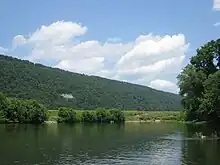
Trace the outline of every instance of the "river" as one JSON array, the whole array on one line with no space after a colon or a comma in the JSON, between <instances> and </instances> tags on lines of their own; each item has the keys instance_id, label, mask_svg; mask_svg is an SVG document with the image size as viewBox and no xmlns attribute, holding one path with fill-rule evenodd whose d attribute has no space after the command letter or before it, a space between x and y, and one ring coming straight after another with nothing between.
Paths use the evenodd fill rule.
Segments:
<instances>
[{"instance_id":1,"label":"river","mask_svg":"<svg viewBox=\"0 0 220 165\"><path fill-rule=\"evenodd\" d=\"M155 123L149 124L131 123L127 123L123 125L108 124L106 125L86 124L88 125L78 124L74 125L56 124L47 124L38 126L32 125L24 125L20 124L14 125L0 125L0 134L1 138L0 143L0 164L3 165L87 165L173 165L215 165L220 164L220 140L190 140L186 138L192 137L195 132L203 132L203 134L211 134L211 132L219 129L203 125L197 126L180 124L166 123Z\"/></svg>"}]
</instances>

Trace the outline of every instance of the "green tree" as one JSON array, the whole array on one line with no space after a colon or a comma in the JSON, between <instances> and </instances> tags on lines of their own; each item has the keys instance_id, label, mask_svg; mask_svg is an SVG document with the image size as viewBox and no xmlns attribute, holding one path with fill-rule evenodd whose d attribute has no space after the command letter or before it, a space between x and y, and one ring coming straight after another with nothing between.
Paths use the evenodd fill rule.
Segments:
<instances>
[{"instance_id":1,"label":"green tree","mask_svg":"<svg viewBox=\"0 0 220 165\"><path fill-rule=\"evenodd\" d=\"M201 99L201 103L199 108L200 116L201 116L203 120L207 120L214 119L218 118L220 115L220 71L218 71L213 74L209 76L209 77L204 83L204 93L202 98Z\"/></svg>"},{"instance_id":2,"label":"green tree","mask_svg":"<svg viewBox=\"0 0 220 165\"><path fill-rule=\"evenodd\" d=\"M183 96L182 103L186 111L187 120L214 120L219 118L219 91L220 87L219 84L220 54L220 39L209 42L203 46L199 49L197 49L197 55L196 55L190 59L190 64L188 64L178 76L178 84L180 88L180 94Z\"/></svg>"},{"instance_id":3,"label":"green tree","mask_svg":"<svg viewBox=\"0 0 220 165\"><path fill-rule=\"evenodd\" d=\"M123 112L119 110L111 110L110 113L112 117L112 121L117 122L115 123L120 123L125 121L125 117Z\"/></svg>"},{"instance_id":4,"label":"green tree","mask_svg":"<svg viewBox=\"0 0 220 165\"><path fill-rule=\"evenodd\" d=\"M7 109L6 107L3 111L4 116L8 121L17 122L18 122L18 113L20 110L20 101L16 99L12 98L14 99L9 99L8 102Z\"/></svg>"},{"instance_id":5,"label":"green tree","mask_svg":"<svg viewBox=\"0 0 220 165\"><path fill-rule=\"evenodd\" d=\"M58 118L58 122L61 123L74 123L78 121L77 117L77 113L73 110L71 108L67 108L61 107L60 109L59 107Z\"/></svg>"},{"instance_id":6,"label":"green tree","mask_svg":"<svg viewBox=\"0 0 220 165\"><path fill-rule=\"evenodd\" d=\"M28 123L41 123L48 119L47 110L41 103L40 105L37 101L27 100L21 100L14 98L6 98L5 104L3 110L2 110L4 118L9 121L11 122Z\"/></svg>"},{"instance_id":7,"label":"green tree","mask_svg":"<svg viewBox=\"0 0 220 165\"><path fill-rule=\"evenodd\" d=\"M8 105L8 101L5 95L1 93L0 94L0 111L2 111L6 109Z\"/></svg>"},{"instance_id":8,"label":"green tree","mask_svg":"<svg viewBox=\"0 0 220 165\"><path fill-rule=\"evenodd\" d=\"M29 122L38 124L42 123L48 119L48 112L44 105L41 104L34 100L30 100L29 102L28 100L29 108L30 108L29 111L31 112L27 113L30 115L30 119L31 121Z\"/></svg>"},{"instance_id":9,"label":"green tree","mask_svg":"<svg viewBox=\"0 0 220 165\"><path fill-rule=\"evenodd\" d=\"M96 112L92 111L83 111L82 116L82 121L88 123L86 122L91 123L97 122L97 119Z\"/></svg>"},{"instance_id":10,"label":"green tree","mask_svg":"<svg viewBox=\"0 0 220 165\"><path fill-rule=\"evenodd\" d=\"M111 118L111 115L108 110L102 109L97 109L96 112L97 122L102 123L110 122Z\"/></svg>"}]
</instances>

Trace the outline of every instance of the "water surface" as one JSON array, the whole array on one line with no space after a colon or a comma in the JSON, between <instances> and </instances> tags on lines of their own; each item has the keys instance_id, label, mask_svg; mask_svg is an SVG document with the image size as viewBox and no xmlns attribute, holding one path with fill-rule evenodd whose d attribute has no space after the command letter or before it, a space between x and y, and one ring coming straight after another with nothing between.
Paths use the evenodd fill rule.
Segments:
<instances>
[{"instance_id":1,"label":"water surface","mask_svg":"<svg viewBox=\"0 0 220 165\"><path fill-rule=\"evenodd\" d=\"M217 128L206 126L197 126L178 124L166 124L162 123L142 124L130 123L132 124L118 125L111 124L105 125L87 125L79 124L75 125L55 124L42 125L38 126L28 125L0 125L0 134L1 138L0 145L0 165L78 165L109 165L113 164L118 165L215 165L220 164L220 140L192 140L186 139L192 137L195 132L203 132L203 134L210 135L214 130L218 131Z\"/></svg>"}]
</instances>

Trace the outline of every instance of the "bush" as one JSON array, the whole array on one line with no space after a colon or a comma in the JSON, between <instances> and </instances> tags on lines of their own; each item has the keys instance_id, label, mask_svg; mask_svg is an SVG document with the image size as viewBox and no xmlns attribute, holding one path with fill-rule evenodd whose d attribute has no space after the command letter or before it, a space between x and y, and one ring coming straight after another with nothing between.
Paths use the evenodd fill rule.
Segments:
<instances>
[{"instance_id":1,"label":"bush","mask_svg":"<svg viewBox=\"0 0 220 165\"><path fill-rule=\"evenodd\" d=\"M27 101L28 105L27 107L31 106L30 107L30 111L25 114L25 115L30 116L30 122L33 123L42 123L48 119L48 112L46 108L41 104L40 104L36 101Z\"/></svg>"},{"instance_id":2,"label":"bush","mask_svg":"<svg viewBox=\"0 0 220 165\"><path fill-rule=\"evenodd\" d=\"M0 94L0 112L4 112L2 111L6 109L4 108L7 108L8 104L8 100L5 95L4 96L1 92Z\"/></svg>"},{"instance_id":3,"label":"bush","mask_svg":"<svg viewBox=\"0 0 220 165\"><path fill-rule=\"evenodd\" d=\"M111 120L117 123L120 123L125 121L125 116L123 112L119 110L110 110L110 112Z\"/></svg>"},{"instance_id":4,"label":"bush","mask_svg":"<svg viewBox=\"0 0 220 165\"><path fill-rule=\"evenodd\" d=\"M3 109L2 110L3 115L5 119L11 122L28 123L36 123L36 124L44 122L48 117L47 113L47 109L41 104L37 103L39 102L28 100L30 101L15 99L7 99L6 104L5 104Z\"/></svg>"},{"instance_id":5,"label":"bush","mask_svg":"<svg viewBox=\"0 0 220 165\"><path fill-rule=\"evenodd\" d=\"M97 122L97 117L95 112L93 111L83 111L82 116L82 121L85 122L92 123Z\"/></svg>"},{"instance_id":6,"label":"bush","mask_svg":"<svg viewBox=\"0 0 220 165\"><path fill-rule=\"evenodd\" d=\"M15 99L8 99L7 105L6 106L3 110L3 114L5 118L9 121L15 122L17 121L18 123L18 111L21 111L20 102L19 100Z\"/></svg>"},{"instance_id":7,"label":"bush","mask_svg":"<svg viewBox=\"0 0 220 165\"><path fill-rule=\"evenodd\" d=\"M73 109L69 108L59 108L58 111L59 109L58 114L58 122L61 123L74 123L78 121L77 114Z\"/></svg>"},{"instance_id":8,"label":"bush","mask_svg":"<svg viewBox=\"0 0 220 165\"><path fill-rule=\"evenodd\" d=\"M102 123L107 123L111 121L112 120L111 117L111 112L110 114L108 110L101 109L96 111L97 122Z\"/></svg>"}]
</instances>

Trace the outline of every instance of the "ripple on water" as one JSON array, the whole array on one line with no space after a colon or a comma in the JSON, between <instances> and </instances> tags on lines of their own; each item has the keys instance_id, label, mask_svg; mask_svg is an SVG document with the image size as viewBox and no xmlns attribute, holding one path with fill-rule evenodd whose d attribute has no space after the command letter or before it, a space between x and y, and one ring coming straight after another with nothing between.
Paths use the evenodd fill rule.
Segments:
<instances>
[{"instance_id":1,"label":"ripple on water","mask_svg":"<svg viewBox=\"0 0 220 165\"><path fill-rule=\"evenodd\" d=\"M63 161L58 163L62 164L72 164L70 163L86 165L88 164L93 165L91 164L98 165L116 164L119 165L146 165L144 164L151 165L176 165L180 164L181 160L180 159L181 145L177 142L166 141L160 140L155 140L153 141L147 141L143 143L139 144L135 146L129 146L120 147L117 149L109 150L108 152L104 153L99 156L95 156L91 157L86 153L81 153L81 155L78 155L77 158L72 155L61 155Z\"/></svg>"}]
</instances>

